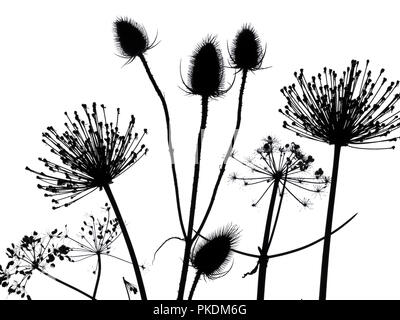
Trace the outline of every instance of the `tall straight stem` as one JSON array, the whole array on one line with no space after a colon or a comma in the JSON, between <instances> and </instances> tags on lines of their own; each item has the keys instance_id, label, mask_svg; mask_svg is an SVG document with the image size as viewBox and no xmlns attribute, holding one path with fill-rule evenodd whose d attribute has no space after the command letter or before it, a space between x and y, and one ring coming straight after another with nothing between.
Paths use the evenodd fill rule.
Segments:
<instances>
[{"instance_id":1,"label":"tall straight stem","mask_svg":"<svg viewBox=\"0 0 400 320\"><path fill-rule=\"evenodd\" d=\"M326 300L327 284L328 277L329 255L330 250L331 234L333 218L335 199L336 190L338 173L340 156L341 146L340 144L335 144L334 151L333 169L332 170L331 183L329 199L325 230L323 250L321 269L320 285L319 300Z\"/></svg>"},{"instance_id":2,"label":"tall straight stem","mask_svg":"<svg viewBox=\"0 0 400 320\"><path fill-rule=\"evenodd\" d=\"M184 256L179 287L178 292L178 300L183 300L185 288L186 284L189 265L190 253L193 241L192 237L197 197L200 170L201 156L202 144L204 132L206 128L208 112L208 96L202 96L202 110L201 123L198 135L194 169L194 173L193 180L191 200L187 233L187 236L185 240L185 247Z\"/></svg>"},{"instance_id":3,"label":"tall straight stem","mask_svg":"<svg viewBox=\"0 0 400 320\"><path fill-rule=\"evenodd\" d=\"M239 93L237 114L236 123L235 129L229 146L226 153L222 165L221 163L219 174L216 181L210 201L208 207L201 223L194 238L194 241L201 232L211 212L221 181L225 171L228 160L232 153L233 148L241 125L241 121L242 117L241 118L242 111L244 91L247 77L248 70L244 69L242 72L242 80L240 89Z\"/></svg>"},{"instance_id":4,"label":"tall straight stem","mask_svg":"<svg viewBox=\"0 0 400 320\"><path fill-rule=\"evenodd\" d=\"M264 235L263 243L260 256L259 265L258 281L257 294L257 300L264 300L265 291L266 271L269 258L267 256L267 252L269 244L270 233L275 203L279 185L279 179L275 179L272 192L270 203L268 211L267 218Z\"/></svg>"},{"instance_id":5,"label":"tall straight stem","mask_svg":"<svg viewBox=\"0 0 400 320\"><path fill-rule=\"evenodd\" d=\"M79 289L74 286L67 283L62 280L59 279L49 274L45 271L40 269L37 269L37 270L51 279L75 291L76 291L92 300L96 300L95 297L94 297Z\"/></svg>"},{"instance_id":6,"label":"tall straight stem","mask_svg":"<svg viewBox=\"0 0 400 320\"><path fill-rule=\"evenodd\" d=\"M200 278L201 274L200 272L197 272L191 288L188 299L190 302L193 298L194 293Z\"/></svg>"},{"instance_id":7,"label":"tall straight stem","mask_svg":"<svg viewBox=\"0 0 400 320\"><path fill-rule=\"evenodd\" d=\"M178 183L176 169L175 165L174 152L172 144L171 132L170 123L170 118L167 104L165 98L152 74L147 62L143 55L138 55L152 84L162 104L165 117L167 132L167 139L169 151L172 172L174 185L175 195L176 202L180 225L183 233L184 237L186 237L186 233L185 231L181 209Z\"/></svg>"},{"instance_id":8,"label":"tall straight stem","mask_svg":"<svg viewBox=\"0 0 400 320\"><path fill-rule=\"evenodd\" d=\"M99 253L97 253L97 258L98 262L97 267L98 267L97 272L97 277L93 294L93 298L95 298L97 293L100 280L101 274L102 269L101 271L102 266L101 261L101 254Z\"/></svg>"},{"instance_id":9,"label":"tall straight stem","mask_svg":"<svg viewBox=\"0 0 400 320\"><path fill-rule=\"evenodd\" d=\"M119 209L115 199L109 185L105 184L103 187L110 201L117 219L119 224L127 246L130 256L136 277L138 284L139 291L141 296L142 300L147 300L145 288L141 274L140 269L139 263L138 263L134 249L127 230Z\"/></svg>"}]
</instances>

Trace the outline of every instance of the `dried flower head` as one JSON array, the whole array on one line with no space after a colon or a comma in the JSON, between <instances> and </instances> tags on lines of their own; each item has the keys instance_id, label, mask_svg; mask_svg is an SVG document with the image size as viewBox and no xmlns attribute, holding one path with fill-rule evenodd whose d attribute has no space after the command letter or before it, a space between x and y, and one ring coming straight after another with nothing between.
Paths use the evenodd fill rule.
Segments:
<instances>
[{"instance_id":1,"label":"dried flower head","mask_svg":"<svg viewBox=\"0 0 400 320\"><path fill-rule=\"evenodd\" d=\"M120 226L117 219L110 219L110 207L106 203L104 209L106 214L100 219L96 218L91 214L89 221L84 221L77 239L69 235L65 237L70 240L71 244L70 246L71 250L69 257L73 259L73 261L81 261L97 255L110 255L112 244L118 239L121 234Z\"/></svg>"},{"instance_id":2,"label":"dried flower head","mask_svg":"<svg viewBox=\"0 0 400 320\"><path fill-rule=\"evenodd\" d=\"M311 205L308 199L300 199L292 189L294 187L299 190L303 190L311 192L320 192L328 186L329 178L325 177L321 168L315 171L313 175L309 173L314 159L311 155L305 155L301 150L298 144L293 143L280 146L275 139L269 136L264 141L264 145L256 150L256 158L245 161L240 160L234 155L231 156L238 162L251 170L257 176L251 177L242 177L237 174L231 175L231 179L237 181L243 181L245 186L251 186L265 183L267 186L260 197L253 204L255 207L267 193L276 180L279 182L279 186L287 192L302 205L307 208Z\"/></svg>"},{"instance_id":3,"label":"dried flower head","mask_svg":"<svg viewBox=\"0 0 400 320\"><path fill-rule=\"evenodd\" d=\"M191 57L191 64L189 70L189 83L188 85L182 80L187 90L190 94L216 98L227 92L223 89L224 79L224 68L222 55L215 37L209 36L198 45Z\"/></svg>"},{"instance_id":4,"label":"dried flower head","mask_svg":"<svg viewBox=\"0 0 400 320\"><path fill-rule=\"evenodd\" d=\"M260 40L254 28L250 25L246 24L238 31L234 40L231 46L229 54L230 56L230 62L232 67L237 69L255 71L261 68L265 53L261 45Z\"/></svg>"},{"instance_id":5,"label":"dried flower head","mask_svg":"<svg viewBox=\"0 0 400 320\"><path fill-rule=\"evenodd\" d=\"M156 38L151 44L150 42L145 28L136 22L128 18L118 18L114 23L114 27L115 41L120 51L122 57L128 59L128 63L132 62L137 56L142 55L148 50L155 46Z\"/></svg>"},{"instance_id":6,"label":"dried flower head","mask_svg":"<svg viewBox=\"0 0 400 320\"><path fill-rule=\"evenodd\" d=\"M49 267L54 268L58 257L59 260L69 259L67 255L70 249L63 244L64 234L56 229L49 233L44 235L39 235L36 231L29 235L23 237L19 244L13 244L7 249L6 254L9 260L5 268L0 266L0 285L3 287L8 287L8 293L19 295L22 299L27 295L26 290L26 286L32 275L35 270L42 271L46 271Z\"/></svg>"},{"instance_id":7,"label":"dried flower head","mask_svg":"<svg viewBox=\"0 0 400 320\"><path fill-rule=\"evenodd\" d=\"M400 127L399 111L395 111L395 105L400 98L400 93L393 94L394 90L399 86L399 81L387 83L387 79L383 77L384 69L382 69L376 78L372 79L372 73L368 69L369 61L367 60L364 70L360 70L358 61L352 60L350 66L343 72L341 76L331 69L324 68L323 74L319 74L311 78L311 82L307 81L302 69L294 74L300 87L299 91L294 84L284 87L281 91L288 101L284 109L279 111L291 120L284 122L284 127L294 132L299 136L306 137L314 140L342 146L350 146L358 148L359 145L391 141L395 142L396 138L385 138L392 132Z\"/></svg>"},{"instance_id":8,"label":"dried flower head","mask_svg":"<svg viewBox=\"0 0 400 320\"><path fill-rule=\"evenodd\" d=\"M210 279L215 279L226 275L229 270L225 272L225 268L231 260L233 250L237 244L239 237L238 227L234 225L229 225L218 230L209 236L207 240L204 240L195 246L191 255L191 262L193 267L203 276Z\"/></svg>"},{"instance_id":9,"label":"dried flower head","mask_svg":"<svg viewBox=\"0 0 400 320\"><path fill-rule=\"evenodd\" d=\"M51 173L39 172L26 167L27 170L33 172L42 183L38 184L38 188L46 191L45 197L52 197L53 209L70 205L89 194L98 188L102 188L106 184L110 184L116 178L135 164L147 153L148 149L141 142L148 129L144 129L142 136L133 132L135 121L133 114L124 135L120 135L119 124L119 108L117 109L116 122L108 122L106 117L105 106L101 104L102 116L97 112L97 105L93 102L91 114L86 105L82 105L85 115L82 119L75 110L74 120L65 112L68 122L65 123L66 131L61 135L52 127L48 127L47 132L43 133L43 143L49 147L52 153L59 157L62 163L61 165L43 158L38 158Z\"/></svg>"}]
</instances>

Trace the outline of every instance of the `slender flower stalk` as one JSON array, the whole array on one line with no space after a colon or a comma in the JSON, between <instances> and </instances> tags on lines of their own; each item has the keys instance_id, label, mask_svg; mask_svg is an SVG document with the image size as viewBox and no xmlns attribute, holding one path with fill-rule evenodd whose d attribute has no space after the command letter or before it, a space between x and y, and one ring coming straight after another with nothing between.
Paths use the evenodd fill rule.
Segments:
<instances>
[{"instance_id":1,"label":"slender flower stalk","mask_svg":"<svg viewBox=\"0 0 400 320\"><path fill-rule=\"evenodd\" d=\"M268 255L280 214L284 193L288 193L304 207L308 207L311 202L307 199L300 199L293 190L294 189L312 192L321 192L326 186L329 181L323 174L322 168L315 171L314 176L308 176L307 174L314 160L312 156L307 156L300 150L300 146L294 143L283 146L278 146L274 138L268 137L262 147L257 150L257 159L244 162L240 160L234 155L231 157L252 171L257 176L247 177L240 177L236 173L231 176L231 179L237 181L243 181L246 186L261 185L267 184L258 200L252 204L256 207L272 187L272 191L267 216L262 246L259 250L260 256L256 268L248 274L253 274L259 269L258 277L257 300L264 300L266 275L267 267L269 259ZM280 198L277 211L274 215L276 201L278 194Z\"/></svg>"},{"instance_id":2,"label":"slender flower stalk","mask_svg":"<svg viewBox=\"0 0 400 320\"><path fill-rule=\"evenodd\" d=\"M110 219L110 207L106 203L104 210L106 211L106 215L100 219L91 215L89 221L83 221L80 233L77 238L67 234L65 238L69 241L68 246L70 249L68 256L72 262L77 262L85 260L89 258L96 257L97 262L96 267L93 273L97 274L93 294L94 299L97 294L101 276L102 268L102 256L108 256L123 261L127 261L111 254L112 245L121 236L121 230L117 219Z\"/></svg>"},{"instance_id":3,"label":"slender flower stalk","mask_svg":"<svg viewBox=\"0 0 400 320\"><path fill-rule=\"evenodd\" d=\"M208 237L208 240L203 240L193 248L190 259L193 268L196 269L196 273L192 287L189 294L188 300L192 300L196 287L201 277L213 280L223 277L229 272L231 268L226 271L226 267L229 265L232 258L233 250L237 245L239 237L239 232L237 226L233 225L228 225L228 226L216 231Z\"/></svg>"},{"instance_id":4,"label":"slender flower stalk","mask_svg":"<svg viewBox=\"0 0 400 320\"><path fill-rule=\"evenodd\" d=\"M114 23L115 40L123 58L127 59L127 63L131 63L138 56L152 85L161 102L163 109L165 118L167 133L167 140L169 151L172 175L173 179L176 203L180 225L183 234L186 238L186 233L181 210L179 190L178 180L176 170L174 152L172 141L172 135L170 123L170 117L167 103L164 95L158 85L152 73L145 57L145 53L156 45L156 39L150 44L145 28L129 18L119 18Z\"/></svg>"},{"instance_id":5,"label":"slender flower stalk","mask_svg":"<svg viewBox=\"0 0 400 320\"><path fill-rule=\"evenodd\" d=\"M95 301L95 298L78 288L68 283L49 274L47 270L55 267L57 261L70 260L68 256L70 248L61 243L65 236L63 233L55 229L50 234L40 235L35 231L31 235L27 235L23 237L19 244L11 244L6 253L9 261L4 269L0 265L0 285L3 287L8 287L8 293L18 295L22 298L26 297L30 299L29 293L27 295L26 287L34 272L37 271L55 281Z\"/></svg>"},{"instance_id":6,"label":"slender flower stalk","mask_svg":"<svg viewBox=\"0 0 400 320\"><path fill-rule=\"evenodd\" d=\"M263 51L258 35L252 26L248 25L244 25L237 33L232 45L229 53L230 59L230 64L232 68L236 69L236 73L241 72L242 78L239 92L237 113L235 129L223 161L220 167L219 174L216 181L208 207L202 221L194 238L194 241L201 232L210 214L223 176L225 172L228 161L231 155L240 129L242 117L243 100L248 71L254 72L261 69L262 63L265 55L265 51Z\"/></svg>"},{"instance_id":7,"label":"slender flower stalk","mask_svg":"<svg viewBox=\"0 0 400 320\"><path fill-rule=\"evenodd\" d=\"M217 98L221 96L227 91L223 90L224 76L224 71L222 55L215 38L210 36L201 42L195 50L192 56L189 72L189 84L183 82L189 94L201 96L201 122L197 140L192 189L189 217L187 232L185 239L185 248L181 276L178 293L178 300L183 300L189 266L190 254L193 243L193 232L200 171L201 157L203 138L207 123L208 111L208 106L210 98Z\"/></svg>"},{"instance_id":8,"label":"slender flower stalk","mask_svg":"<svg viewBox=\"0 0 400 320\"><path fill-rule=\"evenodd\" d=\"M332 176L325 230L324 244L322 257L319 299L326 300L331 233L341 148L347 146L357 149L378 150L395 148L394 146L384 147L374 147L376 143L394 142L399 137L388 137L391 133L400 127L399 111L394 108L400 97L399 93L393 94L399 85L399 81L388 83L387 78L383 77L384 69L379 72L378 76L372 78L372 72L368 70L369 64L368 59L362 71L357 60L352 60L349 67L340 75L331 69L324 68L323 73L312 77L311 82L307 80L302 69L294 74L299 86L299 89L293 84L280 90L287 100L286 108L278 110L290 120L284 121L283 126L298 136L333 145L334 149Z\"/></svg>"},{"instance_id":9,"label":"slender flower stalk","mask_svg":"<svg viewBox=\"0 0 400 320\"><path fill-rule=\"evenodd\" d=\"M147 129L143 131L142 135L133 132L135 121L133 114L124 135L120 135L119 124L119 117L120 111L118 107L115 123L107 121L105 105L101 105L102 115L97 112L97 105L93 103L91 113L85 104L82 105L84 112L84 119L75 111L73 119L65 112L68 121L65 123L66 131L61 135L52 127L48 127L47 132L43 133L43 141L60 160L63 164L58 164L43 158L38 158L51 173L39 172L26 167L28 171L35 173L41 182L38 187L46 192L44 197L51 197L54 205L52 209L66 207L88 195L98 189L104 189L110 201L124 237L132 262L142 299L147 300L146 292L135 252L123 219L109 185L115 179L142 159L148 150L142 142Z\"/></svg>"}]
</instances>

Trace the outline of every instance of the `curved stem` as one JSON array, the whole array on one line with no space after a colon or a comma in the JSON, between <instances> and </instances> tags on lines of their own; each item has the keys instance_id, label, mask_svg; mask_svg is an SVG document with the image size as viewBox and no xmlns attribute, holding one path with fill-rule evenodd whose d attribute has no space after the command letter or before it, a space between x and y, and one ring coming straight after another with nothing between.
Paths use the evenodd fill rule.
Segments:
<instances>
[{"instance_id":1,"label":"curved stem","mask_svg":"<svg viewBox=\"0 0 400 320\"><path fill-rule=\"evenodd\" d=\"M330 245L332 225L334 209L337 180L338 174L341 145L339 144L335 144L334 151L334 156L331 183L329 199L327 215L324 242L322 259L320 285L319 300L326 300L328 273L329 259Z\"/></svg>"},{"instance_id":2,"label":"curved stem","mask_svg":"<svg viewBox=\"0 0 400 320\"><path fill-rule=\"evenodd\" d=\"M97 267L98 267L97 273L97 277L93 294L93 298L97 297L96 296L99 284L101 275L101 254L99 253L97 253L98 263Z\"/></svg>"},{"instance_id":3,"label":"curved stem","mask_svg":"<svg viewBox=\"0 0 400 320\"><path fill-rule=\"evenodd\" d=\"M190 293L188 299L190 301L192 300L194 293L195 290L200 278L201 274L200 272L197 272L191 288Z\"/></svg>"},{"instance_id":4,"label":"curved stem","mask_svg":"<svg viewBox=\"0 0 400 320\"><path fill-rule=\"evenodd\" d=\"M139 264L137 260L135 252L127 230L116 202L109 185L105 184L103 187L110 201L117 219L119 224L127 246L130 256L136 277L138 284L139 291L141 296L142 300L147 300L146 292L140 270Z\"/></svg>"},{"instance_id":5,"label":"curved stem","mask_svg":"<svg viewBox=\"0 0 400 320\"><path fill-rule=\"evenodd\" d=\"M74 286L67 283L62 280L59 279L49 274L45 271L40 269L37 269L37 270L51 279L75 291L76 291L92 300L96 300L95 297L94 297L79 289Z\"/></svg>"},{"instance_id":6,"label":"curved stem","mask_svg":"<svg viewBox=\"0 0 400 320\"><path fill-rule=\"evenodd\" d=\"M178 212L179 220L183 235L186 237L186 233L183 221L180 202L179 188L178 183L176 170L175 166L174 151L172 144L171 132L170 123L170 118L167 104L165 98L160 89L152 74L145 58L142 54L139 57L152 84L162 104L164 112L167 130L167 139L169 151L172 172L174 185L176 203Z\"/></svg>"},{"instance_id":7,"label":"curved stem","mask_svg":"<svg viewBox=\"0 0 400 320\"><path fill-rule=\"evenodd\" d=\"M194 241L198 235L202 230L208 218L213 206L220 184L225 171L228 160L232 153L235 142L241 125L241 118L243 102L244 91L247 77L248 70L244 69L242 75L242 80L239 94L238 103L237 116L235 130L232 137L230 144L226 153L222 165L221 163L219 174L216 181L210 201L207 209L203 219L198 229L198 233L194 237Z\"/></svg>"},{"instance_id":8,"label":"curved stem","mask_svg":"<svg viewBox=\"0 0 400 320\"><path fill-rule=\"evenodd\" d=\"M183 300L189 265L190 254L191 248L193 241L192 237L197 197L200 170L201 156L202 144L204 132L206 128L208 112L208 96L202 96L202 110L201 123L198 135L195 161L193 182L189 218L185 248L183 262L179 287L178 292L178 300Z\"/></svg>"},{"instance_id":9,"label":"curved stem","mask_svg":"<svg viewBox=\"0 0 400 320\"><path fill-rule=\"evenodd\" d=\"M265 291L265 287L266 271L269 258L267 256L267 251L269 242L270 232L271 227L274 208L278 189L279 185L279 179L276 179L274 182L270 203L268 211L267 218L264 235L263 243L260 256L259 263L258 283L257 292L257 300L264 300Z\"/></svg>"}]
</instances>

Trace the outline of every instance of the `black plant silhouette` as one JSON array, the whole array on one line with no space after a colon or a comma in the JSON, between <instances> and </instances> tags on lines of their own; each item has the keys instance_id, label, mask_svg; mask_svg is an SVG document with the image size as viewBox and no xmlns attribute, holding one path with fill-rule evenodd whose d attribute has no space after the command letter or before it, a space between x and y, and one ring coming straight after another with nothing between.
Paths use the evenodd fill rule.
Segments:
<instances>
[{"instance_id":1,"label":"black plant silhouette","mask_svg":"<svg viewBox=\"0 0 400 320\"><path fill-rule=\"evenodd\" d=\"M190 260L193 268L196 269L196 275L189 295L188 300L192 300L195 289L201 276L205 278L213 280L225 276L231 269L225 270L231 261L233 250L236 246L239 238L239 234L238 227L234 225L229 225L218 230L209 236L207 240L203 240L199 243L195 245L192 251Z\"/></svg>"},{"instance_id":2,"label":"black plant silhouette","mask_svg":"<svg viewBox=\"0 0 400 320\"><path fill-rule=\"evenodd\" d=\"M110 219L110 207L106 203L104 210L106 211L106 215L100 219L91 215L89 221L84 221L77 239L67 233L66 237L71 243L69 245L70 251L68 255L70 259L74 262L85 260L92 257L97 257L97 264L94 273L97 274L95 285L92 297L96 297L100 281L102 269L102 256L107 256L127 262L129 262L111 254L111 248L114 242L118 239L121 234L119 224L117 219Z\"/></svg>"},{"instance_id":3,"label":"black plant silhouette","mask_svg":"<svg viewBox=\"0 0 400 320\"><path fill-rule=\"evenodd\" d=\"M341 76L331 69L324 68L323 73L311 78L310 83L305 77L302 68L299 73L294 73L300 89L296 88L295 84L285 87L281 91L288 101L284 109L279 111L291 121L284 121L284 127L294 132L299 136L334 145L334 152L332 176L325 231L325 235L321 269L320 291L319 296L320 300L326 300L330 243L336 189L341 148L345 146L360 149L391 149L395 147L369 147L375 144L394 141L398 138L387 136L400 127L399 111L395 111L395 105L400 97L399 93L394 94L394 90L398 87L399 81L387 84L387 79L383 77L384 69L382 69L376 78L372 79L372 72L368 69L369 61L367 60L364 70L359 69L359 61L353 60Z\"/></svg>"},{"instance_id":4,"label":"black plant silhouette","mask_svg":"<svg viewBox=\"0 0 400 320\"><path fill-rule=\"evenodd\" d=\"M156 38L150 45L146 30L136 22L128 18L119 18L114 23L115 40L119 49L120 47L122 57L128 59L127 63L132 62L138 56L145 69L147 75L155 91L161 102L163 109L166 123L167 135L167 140L169 151L171 167L173 178L176 203L180 225L183 234L186 238L186 233L183 220L180 202L179 188L174 155L174 151L172 141L172 136L168 106L164 95L158 85L151 71L144 54L156 45Z\"/></svg>"},{"instance_id":5,"label":"black plant silhouette","mask_svg":"<svg viewBox=\"0 0 400 320\"><path fill-rule=\"evenodd\" d=\"M185 248L181 276L178 293L178 300L182 300L184 296L184 292L186 283L191 250L193 243L193 231L196 207L200 170L202 146L204 133L206 129L207 123L209 100L212 98L217 98L222 96L227 91L223 89L224 73L224 69L222 55L215 37L209 36L198 45L193 54L191 59L191 63L188 76L189 80L187 84L183 81L188 93L201 96L201 122L198 134L195 159L191 199L187 232L185 239Z\"/></svg>"},{"instance_id":6,"label":"black plant silhouette","mask_svg":"<svg viewBox=\"0 0 400 320\"><path fill-rule=\"evenodd\" d=\"M47 127L47 132L43 132L43 142L50 148L52 153L59 157L62 163L61 165L40 157L39 159L51 173L39 172L26 167L27 171L32 171L43 184L38 184L38 188L46 191L45 196L53 198L54 209L64 206L66 207L98 189L104 189L110 201L124 237L133 265L142 299L147 299L144 285L136 255L126 227L110 187L112 181L134 165L149 151L141 141L147 132L145 128L142 135L133 132L135 121L133 114L124 136L119 133L119 117L120 111L118 107L115 123L107 121L105 106L101 105L103 116L98 115L96 103L93 103L91 114L85 104L82 105L85 115L84 119L75 111L73 120L65 113L68 120L65 124L66 130L61 136L53 127Z\"/></svg>"},{"instance_id":7,"label":"black plant silhouette","mask_svg":"<svg viewBox=\"0 0 400 320\"><path fill-rule=\"evenodd\" d=\"M233 135L224 158L223 162L220 166L219 174L216 181L208 207L194 239L200 234L208 218L211 211L223 176L229 159L235 144L241 124L244 92L246 83L247 75L249 71L255 72L261 68L265 53L262 49L258 35L252 26L248 25L244 25L237 33L232 45L229 53L230 57L230 63L231 67L236 69L236 73L242 72L242 79L239 93L236 123Z\"/></svg>"},{"instance_id":8,"label":"black plant silhouette","mask_svg":"<svg viewBox=\"0 0 400 320\"><path fill-rule=\"evenodd\" d=\"M28 282L36 271L65 286L76 291L91 299L95 298L74 286L63 281L47 273L49 268L54 268L58 260L71 260L68 256L70 248L63 244L63 240L66 235L62 232L55 229L52 232L42 235L35 231L30 235L25 235L18 244L11 244L6 253L9 260L5 268L0 266L0 285L3 287L8 287L8 294L17 294L22 298L26 297L31 299L25 290Z\"/></svg>"},{"instance_id":9,"label":"black plant silhouette","mask_svg":"<svg viewBox=\"0 0 400 320\"><path fill-rule=\"evenodd\" d=\"M306 207L310 205L309 199L300 199L295 193L294 189L311 192L321 192L327 186L329 179L323 175L323 171L321 168L315 171L314 175L310 175L311 166L315 159L311 155L307 156L300 150L300 146L294 143L279 146L273 137L268 136L262 147L256 150L257 158L248 160L246 162L239 160L233 153L232 157L241 164L250 169L256 176L248 177L242 177L235 173L231 175L231 179L235 181L243 181L245 186L266 185L260 197L252 204L256 207L272 187L272 192L267 217L262 247L260 249L260 257L257 266L250 274L254 274L259 267L259 272L257 294L257 300L263 300L265 293L265 286L266 272L269 259L268 252L274 236L280 213L284 193L287 192L303 206ZM276 214L274 214L275 202L279 193L280 195L280 200Z\"/></svg>"}]
</instances>

